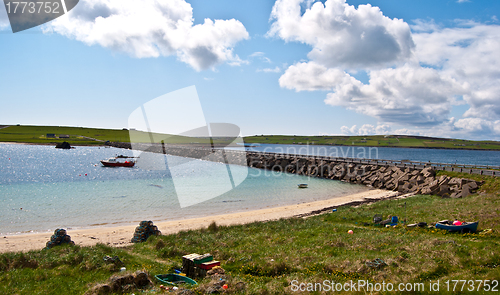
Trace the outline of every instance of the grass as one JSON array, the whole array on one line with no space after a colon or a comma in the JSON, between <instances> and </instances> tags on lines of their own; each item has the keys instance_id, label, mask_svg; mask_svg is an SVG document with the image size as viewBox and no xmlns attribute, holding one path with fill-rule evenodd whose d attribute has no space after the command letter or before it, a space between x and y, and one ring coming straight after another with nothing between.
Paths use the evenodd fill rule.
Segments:
<instances>
[{"instance_id":1,"label":"grass","mask_svg":"<svg viewBox=\"0 0 500 295\"><path fill-rule=\"evenodd\" d=\"M294 281L312 283L328 280L343 283L352 280L366 280L373 282L424 284L427 289L429 281L441 280L441 290L445 280L500 280L500 274L500 234L500 179L486 176L465 175L485 182L479 193L463 199L443 199L437 196L417 196L406 199L384 201L357 207L340 207L336 212L305 218L294 218L232 226L220 226L214 222L207 229L184 231L166 236L152 237L146 242L121 249L98 245L94 247L62 247L25 253L8 253L0 255L0 294L57 294L61 293L82 294L93 284L103 282L118 271L117 267L103 263L103 255L119 256L129 271L147 270L151 275L170 272L182 265L181 256L190 253L212 253L231 277L228 281L229 289L224 293L233 294L242 293L231 287L240 281L245 283L247 294L293 294L290 284ZM424 221L428 223L443 219L478 220L480 229L494 229L491 235L450 233L432 228L406 228L402 226L388 228L372 225L371 220L376 213L385 217L395 215L409 223ZM388 265L379 269L368 268L365 263L380 258ZM209 283L207 278L200 281L201 286L193 290L200 294ZM155 281L155 286L146 294L163 294ZM348 234L348 230L353 230L355 234Z\"/></svg>"},{"instance_id":2,"label":"grass","mask_svg":"<svg viewBox=\"0 0 500 295\"><path fill-rule=\"evenodd\" d=\"M131 134L134 142L151 142L151 138L158 143L163 141L168 144L198 144L202 146L206 146L211 144L210 138L206 137L202 138L197 138L155 133L148 133L140 131L130 131L125 128L121 130L115 129L102 129L79 127L49 126L23 126L17 125L0 128L0 142L12 142L42 144L54 144L66 141L73 145L104 145L105 141L116 142L130 142ZM231 142L226 138L216 138L212 140L214 144L227 144ZM59 138L61 135L69 135L69 138ZM49 134L55 135L55 137L48 137Z\"/></svg>"},{"instance_id":3,"label":"grass","mask_svg":"<svg viewBox=\"0 0 500 295\"><path fill-rule=\"evenodd\" d=\"M105 141L117 142L129 142L129 130L123 130L101 129L78 127L46 126L10 126L5 128L0 129L0 142L16 142L42 144L53 144L66 141L74 145L103 145ZM69 135L69 138L58 138L60 135ZM54 134L56 138L47 137L47 134Z\"/></svg>"},{"instance_id":4,"label":"grass","mask_svg":"<svg viewBox=\"0 0 500 295\"><path fill-rule=\"evenodd\" d=\"M359 136L295 136L273 135L264 135L260 136L249 136L244 138L245 143L284 144L304 144L350 146L391 147L407 147L453 149L482 150L500 150L500 142L494 141L476 141L457 139L434 138L415 136L397 135L385 136L381 135ZM105 129L77 127L51 126L22 126L16 125L0 129L0 142L13 142L43 144L53 144L66 141L74 145L103 145L105 141L118 142L130 142L129 130L125 128L121 130L115 129ZM210 144L210 140L206 138L193 138L160 134L152 134L155 141L165 140L165 142L183 144L187 143L205 145ZM151 138L149 133L137 131L133 132L134 142L150 142ZM214 143L225 144L229 143L226 138L215 138ZM55 134L57 138L48 138L46 134ZM58 135L69 135L69 138L60 139Z\"/></svg>"},{"instance_id":5,"label":"grass","mask_svg":"<svg viewBox=\"0 0 500 295\"><path fill-rule=\"evenodd\" d=\"M445 149L489 150L500 150L500 142L494 141L475 141L458 139L438 138L404 135L393 135L389 136L379 135L353 136L296 136L274 135L263 135L259 136L249 136L244 138L245 143L281 144L304 144L348 146L392 147L436 148Z\"/></svg>"}]
</instances>

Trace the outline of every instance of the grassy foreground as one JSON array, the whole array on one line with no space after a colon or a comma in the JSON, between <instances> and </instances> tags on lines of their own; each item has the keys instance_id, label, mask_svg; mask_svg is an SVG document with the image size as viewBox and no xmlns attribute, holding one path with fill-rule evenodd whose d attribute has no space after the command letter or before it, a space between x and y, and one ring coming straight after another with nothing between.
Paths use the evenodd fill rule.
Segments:
<instances>
[{"instance_id":1,"label":"grassy foreground","mask_svg":"<svg viewBox=\"0 0 500 295\"><path fill-rule=\"evenodd\" d=\"M228 281L229 288L223 293L234 294L293 294L292 286L302 283L322 283L326 280L337 283L362 280L373 283L412 284L423 284L425 293L429 292L429 282L440 280L440 291L431 294L446 293L445 281L450 280L500 280L500 186L500 179L485 176L465 175L485 182L479 193L463 199L445 199L435 196L417 196L406 199L385 201L357 207L342 207L336 212L305 218L294 218L227 227L213 225L206 229L180 232L176 234L150 238L147 242L122 249L99 245L92 247L65 246L25 253L6 253L0 255L0 294L82 294L95 284L104 282L114 274L119 273L119 267L104 263L103 256L117 256L126 264L127 271L146 270L152 275L171 272L181 266L181 256L190 253L212 253L231 277ZM494 229L492 234L456 234L430 228L383 227L368 225L375 214L398 216L401 220L406 218L409 223L424 221L428 223L443 219L476 220L480 222L480 229ZM203 295L210 281L207 277L192 291ZM388 265L375 270L365 264L378 258ZM164 294L157 281L153 287L139 294ZM233 287L239 282L245 282L245 291L238 291ZM355 234L347 234L351 229ZM399 293L394 291L385 294Z\"/></svg>"}]
</instances>

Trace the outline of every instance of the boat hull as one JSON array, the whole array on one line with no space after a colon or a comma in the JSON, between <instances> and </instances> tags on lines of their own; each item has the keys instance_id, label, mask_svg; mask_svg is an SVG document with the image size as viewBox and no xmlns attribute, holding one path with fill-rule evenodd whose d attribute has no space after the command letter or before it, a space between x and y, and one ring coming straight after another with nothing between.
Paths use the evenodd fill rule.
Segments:
<instances>
[{"instance_id":1,"label":"boat hull","mask_svg":"<svg viewBox=\"0 0 500 295\"><path fill-rule=\"evenodd\" d=\"M449 225L438 223L436 223L435 227L439 229L448 230L448 231L457 232L477 232L478 222L471 222L473 223L469 223L460 225Z\"/></svg>"},{"instance_id":2,"label":"boat hull","mask_svg":"<svg viewBox=\"0 0 500 295\"><path fill-rule=\"evenodd\" d=\"M115 163L105 161L101 161L102 164L106 167L133 167L135 164L135 162L113 162Z\"/></svg>"},{"instance_id":3,"label":"boat hull","mask_svg":"<svg viewBox=\"0 0 500 295\"><path fill-rule=\"evenodd\" d=\"M191 285L197 285L197 282L185 276L177 275L179 274L166 274L162 275L155 275L156 279L163 283L171 285L176 285L180 283L185 283Z\"/></svg>"}]
</instances>

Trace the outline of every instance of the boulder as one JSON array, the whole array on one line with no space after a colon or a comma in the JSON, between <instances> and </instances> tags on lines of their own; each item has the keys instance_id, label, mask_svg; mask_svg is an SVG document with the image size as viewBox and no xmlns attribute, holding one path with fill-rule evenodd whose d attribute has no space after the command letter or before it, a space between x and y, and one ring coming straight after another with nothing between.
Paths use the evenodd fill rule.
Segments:
<instances>
[{"instance_id":1,"label":"boulder","mask_svg":"<svg viewBox=\"0 0 500 295\"><path fill-rule=\"evenodd\" d=\"M468 184L466 184L462 186L461 195L462 198L469 196L471 194L471 190Z\"/></svg>"},{"instance_id":2,"label":"boulder","mask_svg":"<svg viewBox=\"0 0 500 295\"><path fill-rule=\"evenodd\" d=\"M130 274L126 274L126 275L119 276L115 276L111 278L110 277L110 281L109 285L110 285L113 292L121 292L124 285L128 285L134 283L134 276Z\"/></svg>"},{"instance_id":3,"label":"boulder","mask_svg":"<svg viewBox=\"0 0 500 295\"><path fill-rule=\"evenodd\" d=\"M134 283L135 283L137 287L142 288L140 287L148 286L151 282L149 279L148 275L146 272L140 271L138 271L134 273Z\"/></svg>"},{"instance_id":4,"label":"boulder","mask_svg":"<svg viewBox=\"0 0 500 295\"><path fill-rule=\"evenodd\" d=\"M447 185L449 183L450 179L449 177L443 175L439 178L438 182L440 186L443 185Z\"/></svg>"},{"instance_id":5,"label":"boulder","mask_svg":"<svg viewBox=\"0 0 500 295\"><path fill-rule=\"evenodd\" d=\"M64 149L71 149L71 147L69 143L65 141L61 143L58 143L55 148Z\"/></svg>"},{"instance_id":6,"label":"boulder","mask_svg":"<svg viewBox=\"0 0 500 295\"><path fill-rule=\"evenodd\" d=\"M434 177L436 173L434 169L431 167L426 167L428 168L424 168L421 172L422 174L425 178Z\"/></svg>"}]
</instances>

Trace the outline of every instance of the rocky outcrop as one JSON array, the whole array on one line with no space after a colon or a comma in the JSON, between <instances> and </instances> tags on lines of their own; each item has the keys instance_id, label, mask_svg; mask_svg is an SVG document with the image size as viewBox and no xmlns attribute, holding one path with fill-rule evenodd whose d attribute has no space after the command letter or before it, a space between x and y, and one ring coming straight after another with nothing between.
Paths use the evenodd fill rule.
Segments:
<instances>
[{"instance_id":1,"label":"rocky outcrop","mask_svg":"<svg viewBox=\"0 0 500 295\"><path fill-rule=\"evenodd\" d=\"M71 149L71 147L69 143L65 141L64 142L56 144L56 147L54 148L65 149Z\"/></svg>"},{"instance_id":2,"label":"rocky outcrop","mask_svg":"<svg viewBox=\"0 0 500 295\"><path fill-rule=\"evenodd\" d=\"M98 284L94 286L89 290L85 293L86 295L115 294L130 293L134 291L142 291L152 285L152 283L149 277L148 273L141 271L137 271L132 274L117 275L113 276L109 279L107 283L102 284Z\"/></svg>"},{"instance_id":3,"label":"rocky outcrop","mask_svg":"<svg viewBox=\"0 0 500 295\"><path fill-rule=\"evenodd\" d=\"M421 169L414 169L406 167L389 166L385 166L377 164L369 164L338 162L334 160L304 156L275 154L248 153L248 166L268 170L291 173L312 177L326 178L343 181L351 183L360 184L382 189L397 191L403 194L414 193L414 194L437 195L444 197L461 198L469 195L479 188L482 183L473 180L462 178L452 178L444 175L437 177L435 171L432 167L428 167Z\"/></svg>"}]
</instances>

